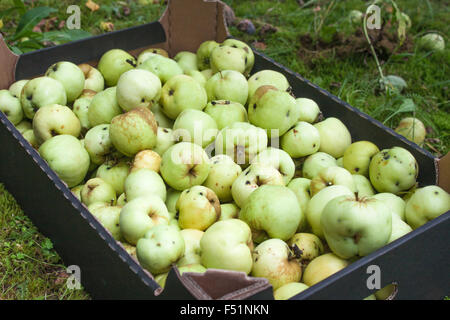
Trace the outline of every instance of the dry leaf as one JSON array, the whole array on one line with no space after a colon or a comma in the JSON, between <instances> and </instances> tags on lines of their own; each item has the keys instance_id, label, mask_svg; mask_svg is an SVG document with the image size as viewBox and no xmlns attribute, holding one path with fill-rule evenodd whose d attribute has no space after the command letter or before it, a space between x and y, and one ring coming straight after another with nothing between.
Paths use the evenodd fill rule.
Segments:
<instances>
[{"instance_id":1,"label":"dry leaf","mask_svg":"<svg viewBox=\"0 0 450 320\"><path fill-rule=\"evenodd\" d=\"M88 0L85 5L92 11L97 11L100 7L99 5L91 0Z\"/></svg>"}]
</instances>

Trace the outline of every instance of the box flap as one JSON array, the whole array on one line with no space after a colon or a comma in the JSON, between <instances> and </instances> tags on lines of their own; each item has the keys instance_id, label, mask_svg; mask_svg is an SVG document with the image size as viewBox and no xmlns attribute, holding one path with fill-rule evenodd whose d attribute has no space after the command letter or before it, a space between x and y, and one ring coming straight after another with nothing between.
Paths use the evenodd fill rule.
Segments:
<instances>
[{"instance_id":1,"label":"box flap","mask_svg":"<svg viewBox=\"0 0 450 320\"><path fill-rule=\"evenodd\" d=\"M2 71L0 74L0 89L7 88L14 82L15 76L14 77L16 66L19 56L11 52L8 47L2 35L0 33L0 64L2 67Z\"/></svg>"},{"instance_id":2,"label":"box flap","mask_svg":"<svg viewBox=\"0 0 450 320\"><path fill-rule=\"evenodd\" d=\"M450 193L450 152L444 156L436 161L437 177L437 184L447 192Z\"/></svg>"}]
</instances>

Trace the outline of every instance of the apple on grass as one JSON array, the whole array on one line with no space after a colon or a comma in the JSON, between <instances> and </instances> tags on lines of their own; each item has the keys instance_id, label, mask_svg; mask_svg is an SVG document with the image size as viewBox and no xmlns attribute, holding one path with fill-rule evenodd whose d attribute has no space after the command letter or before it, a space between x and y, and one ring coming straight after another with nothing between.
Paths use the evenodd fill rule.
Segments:
<instances>
[{"instance_id":1,"label":"apple on grass","mask_svg":"<svg viewBox=\"0 0 450 320\"><path fill-rule=\"evenodd\" d=\"M284 183L286 185L290 182L293 177L295 173L295 164L291 157L290 157L288 153L281 149L276 148L272 147L268 147L267 149L263 150L254 157L251 163L259 163L267 165L272 166L276 169L282 174Z\"/></svg>"},{"instance_id":2,"label":"apple on grass","mask_svg":"<svg viewBox=\"0 0 450 320\"><path fill-rule=\"evenodd\" d=\"M215 121L219 130L231 125L236 122L247 122L247 112L244 106L240 103L227 100L215 100L209 102L204 110L204 112L210 115Z\"/></svg>"},{"instance_id":3,"label":"apple on grass","mask_svg":"<svg viewBox=\"0 0 450 320\"><path fill-rule=\"evenodd\" d=\"M240 72L233 70L224 70L214 74L211 78L207 80L205 87L208 97L208 101L220 100L224 100L236 102L245 105L247 101L248 95L248 84L246 78Z\"/></svg>"},{"instance_id":4,"label":"apple on grass","mask_svg":"<svg viewBox=\"0 0 450 320\"><path fill-rule=\"evenodd\" d=\"M313 125L318 129L320 136L320 146L319 151L327 153L337 159L344 155L346 149L351 143L351 135L348 129L342 121L333 117L330 117Z\"/></svg>"},{"instance_id":5,"label":"apple on grass","mask_svg":"<svg viewBox=\"0 0 450 320\"><path fill-rule=\"evenodd\" d=\"M58 81L62 84L66 92L67 100L68 103L71 103L77 99L81 94L84 88L85 84L85 76L82 70L75 64L71 62L67 61L61 61L50 66L46 71L45 75Z\"/></svg>"},{"instance_id":6,"label":"apple on grass","mask_svg":"<svg viewBox=\"0 0 450 320\"><path fill-rule=\"evenodd\" d=\"M77 65L83 73L85 78L84 87L84 89L88 89L96 92L100 92L104 90L105 82L103 77L100 71L92 66L84 63L84 64Z\"/></svg>"},{"instance_id":7,"label":"apple on grass","mask_svg":"<svg viewBox=\"0 0 450 320\"><path fill-rule=\"evenodd\" d=\"M419 145L423 145L425 138L427 133L426 128L422 121L416 118L410 117L406 117L401 120L395 130L398 133L405 137L409 140Z\"/></svg>"},{"instance_id":8,"label":"apple on grass","mask_svg":"<svg viewBox=\"0 0 450 320\"><path fill-rule=\"evenodd\" d=\"M2 111L8 119L14 125L18 125L22 121L23 117L23 112L21 104L19 98L15 97L9 90L0 90L0 111Z\"/></svg>"},{"instance_id":9,"label":"apple on grass","mask_svg":"<svg viewBox=\"0 0 450 320\"><path fill-rule=\"evenodd\" d=\"M110 124L111 120L116 116L121 114L123 112L119 105L117 101L117 97L116 93L117 89L116 87L110 87L98 93L93 97L88 109L88 118L89 122L92 127L101 124Z\"/></svg>"},{"instance_id":10,"label":"apple on grass","mask_svg":"<svg viewBox=\"0 0 450 320\"><path fill-rule=\"evenodd\" d=\"M281 138L281 148L289 154L293 158L298 158L310 155L315 153L319 150L321 141L319 132L314 126L307 122L301 122L296 123L293 128L289 129Z\"/></svg>"},{"instance_id":11,"label":"apple on grass","mask_svg":"<svg viewBox=\"0 0 450 320\"><path fill-rule=\"evenodd\" d=\"M159 174L152 170L147 168L142 168L132 172L126 177L124 184L124 191L126 195L127 201L130 201L137 198L141 197L145 197L153 195L160 197L164 202L166 199L167 193L165 185L163 180Z\"/></svg>"},{"instance_id":12,"label":"apple on grass","mask_svg":"<svg viewBox=\"0 0 450 320\"><path fill-rule=\"evenodd\" d=\"M98 69L103 76L106 84L109 87L115 86L120 76L125 72L132 69L136 67L136 61L134 57L127 52L121 49L111 49L102 55L99 61L98 65Z\"/></svg>"},{"instance_id":13,"label":"apple on grass","mask_svg":"<svg viewBox=\"0 0 450 320\"><path fill-rule=\"evenodd\" d=\"M181 112L176 119L173 127L175 139L179 141L192 142L204 148L206 147L214 141L218 132L217 124L211 116L202 111L194 109L188 109Z\"/></svg>"}]
</instances>

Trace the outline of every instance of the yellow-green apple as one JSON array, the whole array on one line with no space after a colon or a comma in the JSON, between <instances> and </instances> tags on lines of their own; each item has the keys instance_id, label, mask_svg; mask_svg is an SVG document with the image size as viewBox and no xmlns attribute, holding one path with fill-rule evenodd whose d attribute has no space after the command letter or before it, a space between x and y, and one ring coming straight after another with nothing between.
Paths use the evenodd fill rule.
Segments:
<instances>
[{"instance_id":1,"label":"yellow-green apple","mask_svg":"<svg viewBox=\"0 0 450 320\"><path fill-rule=\"evenodd\" d=\"M309 287L303 283L297 282L292 282L284 285L280 287L276 290L274 292L274 299L277 300L287 300L305 290Z\"/></svg>"},{"instance_id":2,"label":"yellow-green apple","mask_svg":"<svg viewBox=\"0 0 450 320\"><path fill-rule=\"evenodd\" d=\"M295 173L295 164L291 157L290 157L288 153L281 149L276 148L272 147L268 147L267 149L263 150L254 157L251 163L260 163L264 165L272 166L276 169L282 174L285 186L289 183L293 177Z\"/></svg>"},{"instance_id":3,"label":"yellow-green apple","mask_svg":"<svg viewBox=\"0 0 450 320\"><path fill-rule=\"evenodd\" d=\"M388 241L388 243L390 243L405 235L413 230L410 226L397 215L393 213L392 218L392 229L390 237Z\"/></svg>"},{"instance_id":4,"label":"yellow-green apple","mask_svg":"<svg viewBox=\"0 0 450 320\"><path fill-rule=\"evenodd\" d=\"M13 96L9 90L0 90L0 111L2 111L8 119L13 125L17 125L22 121L23 117L23 110L19 98Z\"/></svg>"},{"instance_id":5,"label":"yellow-green apple","mask_svg":"<svg viewBox=\"0 0 450 320\"><path fill-rule=\"evenodd\" d=\"M133 69L136 65L136 61L134 57L127 52L121 49L111 49L102 55L99 61L98 65L98 69L101 73L104 78L105 82L108 87L115 86L121 74L129 70Z\"/></svg>"},{"instance_id":6,"label":"yellow-green apple","mask_svg":"<svg viewBox=\"0 0 450 320\"><path fill-rule=\"evenodd\" d=\"M320 134L320 146L319 151L327 153L336 158L343 156L346 149L351 143L351 135L348 129L342 121L335 117L331 117L315 124L314 125L318 130Z\"/></svg>"},{"instance_id":7,"label":"yellow-green apple","mask_svg":"<svg viewBox=\"0 0 450 320\"><path fill-rule=\"evenodd\" d=\"M330 155L326 153L322 152L318 152L311 155L306 158L303 164L302 171L304 178L312 179L319 174L319 172L328 167L337 166L336 159Z\"/></svg>"},{"instance_id":8,"label":"yellow-green apple","mask_svg":"<svg viewBox=\"0 0 450 320\"><path fill-rule=\"evenodd\" d=\"M214 74L221 71L228 70L232 70L237 71L243 74L246 70L246 52L241 48L237 48L220 44L219 46L212 50L210 58L210 64L212 71Z\"/></svg>"},{"instance_id":9,"label":"yellow-green apple","mask_svg":"<svg viewBox=\"0 0 450 320\"><path fill-rule=\"evenodd\" d=\"M182 69L183 73L187 74L188 71L198 71L197 60L197 56L195 53L187 51L180 51L175 55L174 59L178 64L181 69Z\"/></svg>"},{"instance_id":10,"label":"yellow-green apple","mask_svg":"<svg viewBox=\"0 0 450 320\"><path fill-rule=\"evenodd\" d=\"M349 265L348 261L341 258L332 253L328 253L317 257L311 261L305 269L303 273L303 277L302 282L309 286L312 286L325 279L337 272L343 269Z\"/></svg>"},{"instance_id":11,"label":"yellow-green apple","mask_svg":"<svg viewBox=\"0 0 450 320\"><path fill-rule=\"evenodd\" d=\"M299 203L301 210L304 214L300 223L297 230L299 232L305 230L307 226L306 213L307 206L311 198L310 192L310 188L311 180L306 178L295 178L291 180L287 187L291 189L295 194Z\"/></svg>"},{"instance_id":12,"label":"yellow-green apple","mask_svg":"<svg viewBox=\"0 0 450 320\"><path fill-rule=\"evenodd\" d=\"M167 58L169 57L168 53L164 49L156 48L151 48L143 51L138 55L137 60L137 66L140 66L145 60L154 55L160 55Z\"/></svg>"},{"instance_id":13,"label":"yellow-green apple","mask_svg":"<svg viewBox=\"0 0 450 320\"><path fill-rule=\"evenodd\" d=\"M225 203L220 205L221 207L221 215L219 219L219 220L223 220L232 219L238 218L240 210L240 208L234 203Z\"/></svg>"},{"instance_id":14,"label":"yellow-green apple","mask_svg":"<svg viewBox=\"0 0 450 320\"><path fill-rule=\"evenodd\" d=\"M372 157L380 151L377 146L373 143L369 141L359 141L351 144L345 151L343 157L343 167L349 171L353 174L359 174L368 177L369 175L369 167Z\"/></svg>"},{"instance_id":15,"label":"yellow-green apple","mask_svg":"<svg viewBox=\"0 0 450 320\"><path fill-rule=\"evenodd\" d=\"M39 148L40 144L36 138L32 129L28 129L30 130L26 130L23 134L24 139L28 141L31 145L32 147L36 149Z\"/></svg>"},{"instance_id":16,"label":"yellow-green apple","mask_svg":"<svg viewBox=\"0 0 450 320\"><path fill-rule=\"evenodd\" d=\"M116 87L110 87L98 93L93 97L88 109L88 119L91 126L95 126L101 124L109 124L114 117L121 114L122 110L119 105L117 101L116 92Z\"/></svg>"},{"instance_id":17,"label":"yellow-green apple","mask_svg":"<svg viewBox=\"0 0 450 320\"><path fill-rule=\"evenodd\" d=\"M313 123L317 121L321 113L320 109L318 105L314 100L307 98L297 98L296 100L300 115L298 121L302 121L307 122L312 124Z\"/></svg>"},{"instance_id":18,"label":"yellow-green apple","mask_svg":"<svg viewBox=\"0 0 450 320\"><path fill-rule=\"evenodd\" d=\"M115 240L120 241L122 238L120 230L120 213L123 207L117 206L103 206L91 211L91 212L99 221L112 235Z\"/></svg>"},{"instance_id":19,"label":"yellow-green apple","mask_svg":"<svg viewBox=\"0 0 450 320\"><path fill-rule=\"evenodd\" d=\"M338 166L342 168L344 168L343 160L344 158L343 156L341 157L337 159L336 160L337 167Z\"/></svg>"},{"instance_id":20,"label":"yellow-green apple","mask_svg":"<svg viewBox=\"0 0 450 320\"><path fill-rule=\"evenodd\" d=\"M201 72L203 76L204 76L206 81L210 79L213 75L213 73L211 69L204 69L206 70L202 70Z\"/></svg>"},{"instance_id":21,"label":"yellow-green apple","mask_svg":"<svg viewBox=\"0 0 450 320\"><path fill-rule=\"evenodd\" d=\"M297 253L297 257L304 267L311 261L324 253L324 247L322 242L319 237L311 233L296 233L293 237L288 240L287 243L293 252Z\"/></svg>"},{"instance_id":22,"label":"yellow-green apple","mask_svg":"<svg viewBox=\"0 0 450 320\"><path fill-rule=\"evenodd\" d=\"M95 175L108 183L113 187L115 191L117 196L118 196L124 192L125 179L126 179L130 171L130 167L128 159L111 159L106 161L98 167Z\"/></svg>"},{"instance_id":23,"label":"yellow-green apple","mask_svg":"<svg viewBox=\"0 0 450 320\"><path fill-rule=\"evenodd\" d=\"M387 300L395 291L396 293L396 285L392 284L390 284L386 286L375 292L374 294L377 300Z\"/></svg>"},{"instance_id":24,"label":"yellow-green apple","mask_svg":"<svg viewBox=\"0 0 450 320\"><path fill-rule=\"evenodd\" d=\"M314 126L307 122L302 121L296 123L294 127L288 130L281 138L281 148L287 152L290 156L294 158L298 158L310 155L316 153L319 149L321 144L321 140L319 130L314 127Z\"/></svg>"},{"instance_id":25,"label":"yellow-green apple","mask_svg":"<svg viewBox=\"0 0 450 320\"><path fill-rule=\"evenodd\" d=\"M210 40L202 43L197 50L196 54L197 56L197 65L200 71L201 70L210 69L210 60L211 54L214 49L220 45L216 41Z\"/></svg>"},{"instance_id":26,"label":"yellow-green apple","mask_svg":"<svg viewBox=\"0 0 450 320\"><path fill-rule=\"evenodd\" d=\"M258 72L257 72L251 76L248 80L249 95L249 99L252 97L258 88L265 85L269 85L273 86L277 88L281 91L287 91L290 87L289 83L286 77L282 73L272 70L263 70Z\"/></svg>"},{"instance_id":27,"label":"yellow-green apple","mask_svg":"<svg viewBox=\"0 0 450 320\"><path fill-rule=\"evenodd\" d=\"M172 146L175 144L175 138L173 132L173 130L168 128L158 127L157 134L157 139L156 146L152 149L161 156Z\"/></svg>"},{"instance_id":28,"label":"yellow-green apple","mask_svg":"<svg viewBox=\"0 0 450 320\"><path fill-rule=\"evenodd\" d=\"M200 242L201 258L201 264L207 268L231 270L243 272L249 274L253 265L252 254L253 246L251 230L247 224L241 220L237 219L230 219L219 221L210 226L203 235Z\"/></svg>"},{"instance_id":29,"label":"yellow-green apple","mask_svg":"<svg viewBox=\"0 0 450 320\"><path fill-rule=\"evenodd\" d=\"M404 221L405 219L405 208L406 204L404 200L402 198L391 193L379 193L372 196L375 198L384 202L384 203L392 213L397 215L400 219ZM358 195L360 195L359 192Z\"/></svg>"},{"instance_id":30,"label":"yellow-green apple","mask_svg":"<svg viewBox=\"0 0 450 320\"><path fill-rule=\"evenodd\" d=\"M177 213L176 204L180 195L182 191L171 189L173 188L169 188L167 191L166 201L165 202L168 210L171 215L175 216Z\"/></svg>"},{"instance_id":31,"label":"yellow-green apple","mask_svg":"<svg viewBox=\"0 0 450 320\"><path fill-rule=\"evenodd\" d=\"M191 77L195 80L203 87L205 87L207 80L202 72L197 70L190 70L186 72L185 73L185 74Z\"/></svg>"},{"instance_id":32,"label":"yellow-green apple","mask_svg":"<svg viewBox=\"0 0 450 320\"><path fill-rule=\"evenodd\" d=\"M15 125L16 129L22 134L26 131L31 129L32 131L32 123L30 121L26 120L22 120L22 121Z\"/></svg>"},{"instance_id":33,"label":"yellow-green apple","mask_svg":"<svg viewBox=\"0 0 450 320\"><path fill-rule=\"evenodd\" d=\"M244 106L240 103L227 100L216 100L209 102L204 110L204 112L210 115L216 122L217 126L219 130L231 125L236 122L247 122L247 112Z\"/></svg>"},{"instance_id":34,"label":"yellow-green apple","mask_svg":"<svg viewBox=\"0 0 450 320\"><path fill-rule=\"evenodd\" d=\"M111 156L111 155L115 150L111 140L109 131L111 126L108 124L100 124L90 129L86 134L84 141L84 146L88 152L92 163L99 165L105 162L107 158Z\"/></svg>"},{"instance_id":35,"label":"yellow-green apple","mask_svg":"<svg viewBox=\"0 0 450 320\"><path fill-rule=\"evenodd\" d=\"M226 100L236 102L245 105L247 101L248 95L248 84L246 78L240 72L233 70L225 70L215 73L211 78L207 80L205 87L208 97L208 101L221 100Z\"/></svg>"},{"instance_id":36,"label":"yellow-green apple","mask_svg":"<svg viewBox=\"0 0 450 320\"><path fill-rule=\"evenodd\" d=\"M155 103L151 108L150 110L152 111L158 124L158 127L168 128L172 128L173 126L174 121L166 116L164 112L161 109L161 107L159 103Z\"/></svg>"},{"instance_id":37,"label":"yellow-green apple","mask_svg":"<svg viewBox=\"0 0 450 320\"><path fill-rule=\"evenodd\" d=\"M78 139L70 135L59 135L46 140L39 148L39 152L43 159L46 160L50 167L69 187L73 187L81 183L85 177L88 171L90 163L89 155Z\"/></svg>"},{"instance_id":38,"label":"yellow-green apple","mask_svg":"<svg viewBox=\"0 0 450 320\"><path fill-rule=\"evenodd\" d=\"M71 187L71 192L74 194L77 199L81 201L81 191L83 187L83 184L81 184L76 186L72 188Z\"/></svg>"},{"instance_id":39,"label":"yellow-green apple","mask_svg":"<svg viewBox=\"0 0 450 320\"><path fill-rule=\"evenodd\" d=\"M84 63L77 66L80 68L84 75L85 79L84 85L84 89L87 89L92 90L96 92L99 92L104 90L105 82L103 77L100 71L92 66L88 64Z\"/></svg>"},{"instance_id":40,"label":"yellow-green apple","mask_svg":"<svg viewBox=\"0 0 450 320\"><path fill-rule=\"evenodd\" d=\"M29 80L27 79L23 79L25 80L21 80L17 81L10 85L9 89L8 89L12 95L20 100L21 96L22 90L25 85Z\"/></svg>"},{"instance_id":41,"label":"yellow-green apple","mask_svg":"<svg viewBox=\"0 0 450 320\"><path fill-rule=\"evenodd\" d=\"M109 205L115 205L116 201L116 193L113 187L107 182L100 178L92 178L87 181L84 185L81 191L81 201L87 206L98 202L105 203Z\"/></svg>"},{"instance_id":42,"label":"yellow-green apple","mask_svg":"<svg viewBox=\"0 0 450 320\"><path fill-rule=\"evenodd\" d=\"M177 141L192 142L204 148L213 142L218 132L218 128L214 119L206 113L202 111L194 109L186 109L178 115L173 126L173 133Z\"/></svg>"},{"instance_id":43,"label":"yellow-green apple","mask_svg":"<svg viewBox=\"0 0 450 320\"><path fill-rule=\"evenodd\" d=\"M137 260L136 249L136 247L125 242L121 242L122 245L129 255L133 258Z\"/></svg>"},{"instance_id":44,"label":"yellow-green apple","mask_svg":"<svg viewBox=\"0 0 450 320\"><path fill-rule=\"evenodd\" d=\"M183 74L183 70L176 61L169 58L161 55L157 54L150 56L141 63L137 68L150 72L155 75L159 78L161 83L163 84L165 83L174 76Z\"/></svg>"},{"instance_id":45,"label":"yellow-green apple","mask_svg":"<svg viewBox=\"0 0 450 320\"><path fill-rule=\"evenodd\" d=\"M334 185L342 185L346 187L353 192L357 191L352 174L345 169L337 166L333 166L326 168L322 169L311 181L310 187L311 195L312 197L316 194L321 190L327 187Z\"/></svg>"},{"instance_id":46,"label":"yellow-green apple","mask_svg":"<svg viewBox=\"0 0 450 320\"><path fill-rule=\"evenodd\" d=\"M125 193L123 193L119 195L117 199L116 204L117 206L121 206L123 207L127 202L126 196Z\"/></svg>"},{"instance_id":47,"label":"yellow-green apple","mask_svg":"<svg viewBox=\"0 0 450 320\"><path fill-rule=\"evenodd\" d=\"M244 50L245 52L245 69L244 73L247 77L249 75L254 65L255 59L254 54L251 48L244 42L236 39L233 39L229 38L231 39L226 39L222 44L226 46L230 46L236 48L240 48Z\"/></svg>"},{"instance_id":48,"label":"yellow-green apple","mask_svg":"<svg viewBox=\"0 0 450 320\"><path fill-rule=\"evenodd\" d=\"M74 101L72 111L73 109L74 114L77 116L80 121L81 128L81 132L83 135L92 127L89 121L88 113L89 111L89 107L92 101L93 97L81 97Z\"/></svg>"},{"instance_id":49,"label":"yellow-green apple","mask_svg":"<svg viewBox=\"0 0 450 320\"><path fill-rule=\"evenodd\" d=\"M160 197L164 202L166 199L167 191L163 180L159 174L152 170L147 168L143 168L132 172L126 177L124 184L124 191L126 195L127 201L130 201L137 198L141 197L145 197L153 195Z\"/></svg>"},{"instance_id":50,"label":"yellow-green apple","mask_svg":"<svg viewBox=\"0 0 450 320\"><path fill-rule=\"evenodd\" d=\"M177 261L177 266L180 267L192 264L201 264L201 253L200 242L204 232L197 229L184 229L179 232L183 238L185 245L185 249L182 257Z\"/></svg>"},{"instance_id":51,"label":"yellow-green apple","mask_svg":"<svg viewBox=\"0 0 450 320\"><path fill-rule=\"evenodd\" d=\"M180 274L181 275L186 272L189 273L202 273L206 272L207 269L199 263L192 263L194 264L189 264L178 267L178 270Z\"/></svg>"},{"instance_id":52,"label":"yellow-green apple","mask_svg":"<svg viewBox=\"0 0 450 320\"><path fill-rule=\"evenodd\" d=\"M71 62L67 61L62 61L54 64L49 67L46 72L45 76L52 78L60 82L63 86L66 92L67 102L70 103L76 100L81 94L84 88L85 82L85 78L84 74L79 67L75 64Z\"/></svg>"},{"instance_id":53,"label":"yellow-green apple","mask_svg":"<svg viewBox=\"0 0 450 320\"><path fill-rule=\"evenodd\" d=\"M410 140L419 145L423 145L426 135L426 130L425 126L422 121L416 118L410 117L406 117L401 120L395 130L398 133Z\"/></svg>"},{"instance_id":54,"label":"yellow-green apple","mask_svg":"<svg viewBox=\"0 0 450 320\"><path fill-rule=\"evenodd\" d=\"M131 172L133 172L142 168L146 168L152 170L156 172L159 172L162 158L161 157L158 153L152 150L142 150L136 154L133 160L131 167Z\"/></svg>"},{"instance_id":55,"label":"yellow-green apple","mask_svg":"<svg viewBox=\"0 0 450 320\"><path fill-rule=\"evenodd\" d=\"M352 177L355 185L356 191L357 192L359 197L364 197L371 196L375 194L375 192L371 184L369 179L367 177L357 174L353 174Z\"/></svg>"}]
</instances>

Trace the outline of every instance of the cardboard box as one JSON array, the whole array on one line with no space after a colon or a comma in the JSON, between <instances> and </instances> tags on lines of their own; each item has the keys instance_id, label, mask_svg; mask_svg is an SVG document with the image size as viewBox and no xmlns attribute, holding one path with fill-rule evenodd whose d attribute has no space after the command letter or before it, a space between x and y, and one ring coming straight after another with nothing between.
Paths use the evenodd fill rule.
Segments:
<instances>
[{"instance_id":1,"label":"cardboard box","mask_svg":"<svg viewBox=\"0 0 450 320\"><path fill-rule=\"evenodd\" d=\"M0 113L0 144L2 148L2 156L0 162L0 179L14 196L39 230L53 241L55 248L67 266L76 265L80 267L82 284L93 298L108 299L273 299L272 289L266 279L250 277L242 273L222 270L209 270L204 274L185 273L181 277L175 267L170 271L164 291L154 280L152 276L140 266L78 200L2 113ZM218 1L188 0L171 0L165 12L159 21L17 56L9 51L2 38L0 42L0 89L8 88L14 81L43 74L50 64L63 60L79 63L89 62L94 66L103 53L112 48L121 48L136 55L148 47L163 47L173 56L180 50L195 51L203 41L214 40L221 42L229 36L224 19L224 4ZM357 261L341 271L294 297L292 299L361 299L373 293L367 286L367 281L371 274L367 268L372 265L379 266L381 271L381 287L393 282L398 284L397 298L414 299L440 299L449 293L450 276L448 272L450 265L450 211L392 243ZM358 110L288 69L255 50L255 66L252 73L265 69L272 69L283 73L289 81L295 96L311 98L317 102L326 117L339 117L351 131L353 141L370 140L377 144L380 149L399 145L409 150L419 163L419 185L437 184L450 191L450 156L439 159Z\"/></svg>"}]
</instances>

